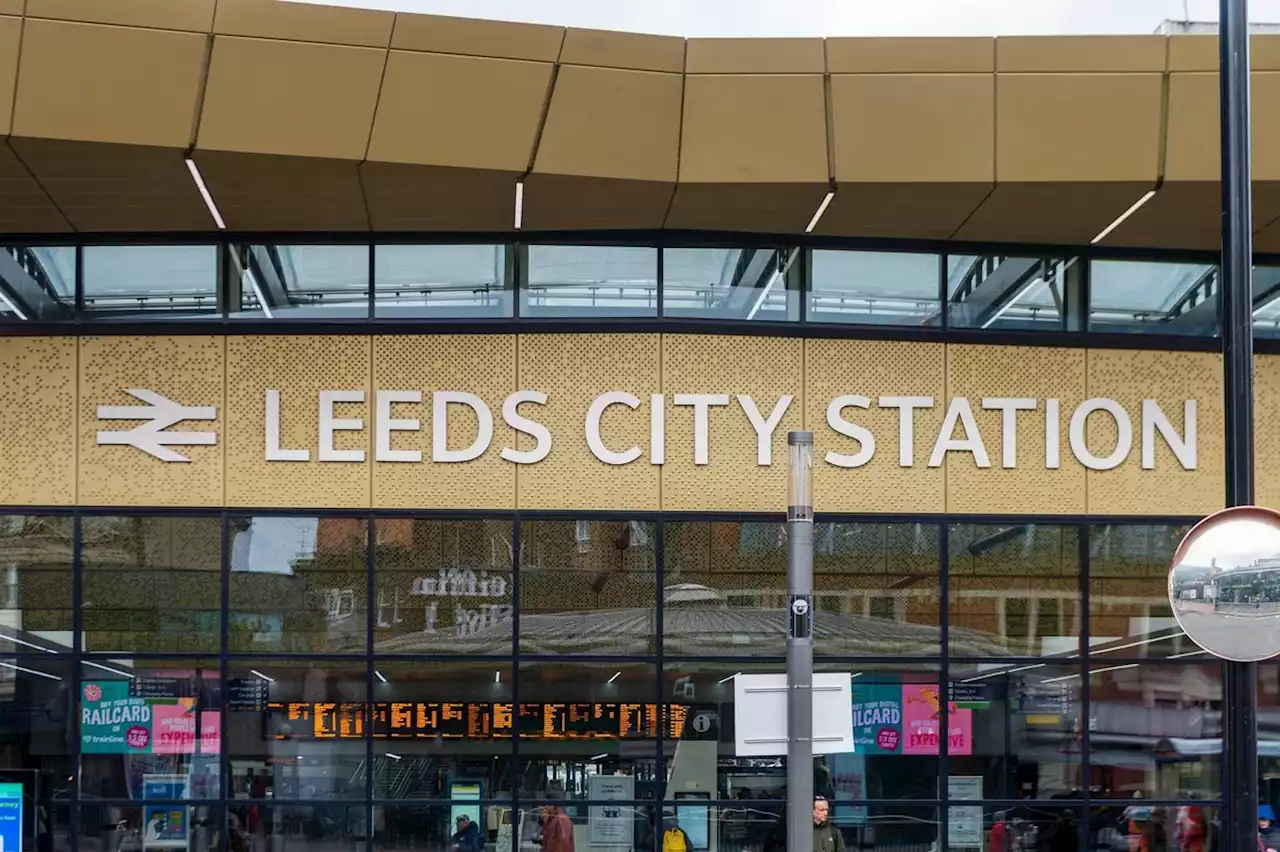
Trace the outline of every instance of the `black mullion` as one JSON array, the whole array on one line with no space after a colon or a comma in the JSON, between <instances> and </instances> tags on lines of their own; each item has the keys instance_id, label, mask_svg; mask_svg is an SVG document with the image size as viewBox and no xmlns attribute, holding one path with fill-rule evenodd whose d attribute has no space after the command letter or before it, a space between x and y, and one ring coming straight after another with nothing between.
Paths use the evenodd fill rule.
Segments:
<instances>
[{"instance_id":1,"label":"black mullion","mask_svg":"<svg viewBox=\"0 0 1280 852\"><path fill-rule=\"evenodd\" d=\"M665 288L664 280L665 274L665 249L659 241L656 243L657 259L657 288L656 292L657 304L656 316L661 319L665 314L664 296Z\"/></svg>"},{"instance_id":2,"label":"black mullion","mask_svg":"<svg viewBox=\"0 0 1280 852\"><path fill-rule=\"evenodd\" d=\"M936 796L943 802L937 814L938 826L938 849L949 850L949 740L951 705L949 618L949 557L950 525L944 522L938 525L939 541L940 612L939 619L941 646L939 688L940 717L938 774Z\"/></svg>"},{"instance_id":3,"label":"black mullion","mask_svg":"<svg viewBox=\"0 0 1280 852\"><path fill-rule=\"evenodd\" d=\"M655 524L656 528L655 541L655 586L656 592L654 629L655 633L654 652L655 666L654 695L661 719L665 697L663 686L665 679L665 618L664 609L665 587L665 522L659 519ZM660 789L666 790L665 724L659 724L656 746L657 752L655 766L655 771ZM655 814L655 827L660 826L660 819Z\"/></svg>"},{"instance_id":4,"label":"black mullion","mask_svg":"<svg viewBox=\"0 0 1280 852\"><path fill-rule=\"evenodd\" d=\"M74 284L73 309L73 324L80 324L84 311L84 248L83 243L77 241L74 251L75 257Z\"/></svg>"},{"instance_id":5,"label":"black mullion","mask_svg":"<svg viewBox=\"0 0 1280 852\"><path fill-rule=\"evenodd\" d=\"M509 245L512 256L510 267L512 279L510 283L511 288L512 308L511 318L518 321L521 316L521 305L524 295L524 280L527 257L527 244L517 242Z\"/></svg>"},{"instance_id":6,"label":"black mullion","mask_svg":"<svg viewBox=\"0 0 1280 852\"><path fill-rule=\"evenodd\" d=\"M373 812L371 803L374 796L374 746L375 686L374 671L375 661L373 656L375 631L374 611L375 599L375 569L376 547L375 519L371 513L367 520L366 541L366 644L365 655L366 703L364 728L367 734L364 738L366 771L365 800L366 837L372 825Z\"/></svg>"},{"instance_id":7,"label":"black mullion","mask_svg":"<svg viewBox=\"0 0 1280 852\"><path fill-rule=\"evenodd\" d=\"M374 241L371 239L368 244L368 275L367 292L367 317L371 320L376 316L375 303L376 293L376 254Z\"/></svg>"},{"instance_id":8,"label":"black mullion","mask_svg":"<svg viewBox=\"0 0 1280 852\"><path fill-rule=\"evenodd\" d=\"M940 327L945 332L950 326L949 294L947 290L949 255L945 253L941 253L938 258L938 284Z\"/></svg>"},{"instance_id":9,"label":"black mullion","mask_svg":"<svg viewBox=\"0 0 1280 852\"><path fill-rule=\"evenodd\" d=\"M229 732L231 725L229 666L230 581L232 540L230 514L224 511L220 518L220 596L221 602L219 651L219 664L222 701L220 709L221 723L219 733L219 760L220 794L217 807L221 812L216 817L219 821L215 829L218 838L218 852L227 852L231 802L233 794L234 780L231 771Z\"/></svg>"},{"instance_id":10,"label":"black mullion","mask_svg":"<svg viewBox=\"0 0 1280 852\"><path fill-rule=\"evenodd\" d=\"M1088 524L1081 524L1078 528L1077 552L1079 565L1081 618L1080 623L1080 652L1082 663L1078 724L1080 728L1080 749L1081 797L1086 827L1089 822L1092 781L1090 732L1091 706L1091 661L1089 654L1091 643L1090 600L1091 557L1089 543L1089 535L1091 528ZM1089 852L1089 831L1080 831L1079 836L1080 852Z\"/></svg>"},{"instance_id":11,"label":"black mullion","mask_svg":"<svg viewBox=\"0 0 1280 852\"><path fill-rule=\"evenodd\" d=\"M70 704L71 736L69 746L72 771L75 781L70 790L70 824L68 828L71 852L78 852L81 819L80 788L82 782L81 761L81 742L82 734L79 719L78 705L82 694L82 680L80 659L84 642L82 564L82 540L80 515L77 510L72 517L73 540L72 545L72 592L73 620L71 691L68 697Z\"/></svg>"},{"instance_id":12,"label":"black mullion","mask_svg":"<svg viewBox=\"0 0 1280 852\"><path fill-rule=\"evenodd\" d=\"M521 785L523 769L520 759L520 615L521 611L520 582L522 563L522 524L521 513L517 509L512 519L512 544L509 562L512 580L512 645L508 660L511 665L512 724L511 751L509 770L511 774L512 839L518 847L521 840L519 836L522 824L521 795Z\"/></svg>"}]
</instances>

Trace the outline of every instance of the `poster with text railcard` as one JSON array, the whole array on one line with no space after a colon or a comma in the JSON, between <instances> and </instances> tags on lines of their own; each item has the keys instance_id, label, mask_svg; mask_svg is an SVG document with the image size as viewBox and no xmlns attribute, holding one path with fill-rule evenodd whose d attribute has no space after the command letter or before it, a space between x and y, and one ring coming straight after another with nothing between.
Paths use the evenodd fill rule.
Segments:
<instances>
[{"instance_id":1,"label":"poster with text railcard","mask_svg":"<svg viewBox=\"0 0 1280 852\"><path fill-rule=\"evenodd\" d=\"M852 686L854 751L858 754L899 754L902 750L902 703L903 687L899 682L889 683L856 683Z\"/></svg>"}]
</instances>

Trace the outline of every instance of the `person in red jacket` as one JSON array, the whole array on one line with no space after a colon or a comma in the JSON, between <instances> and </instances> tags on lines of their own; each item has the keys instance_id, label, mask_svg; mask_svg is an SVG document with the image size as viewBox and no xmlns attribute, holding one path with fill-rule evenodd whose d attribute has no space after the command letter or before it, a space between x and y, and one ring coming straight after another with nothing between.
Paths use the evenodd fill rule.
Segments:
<instances>
[{"instance_id":1,"label":"person in red jacket","mask_svg":"<svg viewBox=\"0 0 1280 852\"><path fill-rule=\"evenodd\" d=\"M993 822L988 839L988 852L1010 852L1006 812L998 811L993 816Z\"/></svg>"}]
</instances>

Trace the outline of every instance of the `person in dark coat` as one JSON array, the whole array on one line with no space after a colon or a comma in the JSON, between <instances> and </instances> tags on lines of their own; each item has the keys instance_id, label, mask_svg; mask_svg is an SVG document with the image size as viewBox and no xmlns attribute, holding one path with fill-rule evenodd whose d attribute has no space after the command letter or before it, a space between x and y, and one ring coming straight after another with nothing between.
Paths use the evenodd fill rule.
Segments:
<instances>
[{"instance_id":1,"label":"person in dark coat","mask_svg":"<svg viewBox=\"0 0 1280 852\"><path fill-rule=\"evenodd\" d=\"M451 838L450 852L482 852L484 844L477 825L464 814L457 818L456 823L457 829Z\"/></svg>"}]
</instances>

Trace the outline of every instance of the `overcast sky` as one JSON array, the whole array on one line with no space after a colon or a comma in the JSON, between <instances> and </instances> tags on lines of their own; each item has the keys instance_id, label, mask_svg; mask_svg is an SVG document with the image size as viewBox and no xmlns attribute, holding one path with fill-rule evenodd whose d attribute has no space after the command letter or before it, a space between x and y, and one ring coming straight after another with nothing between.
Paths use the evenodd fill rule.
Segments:
<instances>
[{"instance_id":1,"label":"overcast sky","mask_svg":"<svg viewBox=\"0 0 1280 852\"><path fill-rule=\"evenodd\" d=\"M850 36L1074 34L1151 33L1166 19L1189 19L1200 21L1216 21L1218 0L307 0L339 5L695 37L724 36ZM1280 0L1250 0L1250 16L1254 22L1280 22Z\"/></svg>"}]
</instances>

